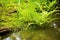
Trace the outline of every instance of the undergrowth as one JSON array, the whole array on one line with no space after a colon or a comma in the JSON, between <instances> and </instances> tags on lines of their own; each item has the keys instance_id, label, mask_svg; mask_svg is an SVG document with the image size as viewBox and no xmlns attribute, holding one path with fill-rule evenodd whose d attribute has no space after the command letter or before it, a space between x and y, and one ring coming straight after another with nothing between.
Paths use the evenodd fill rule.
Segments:
<instances>
[{"instance_id":1,"label":"undergrowth","mask_svg":"<svg viewBox=\"0 0 60 40\"><path fill-rule=\"evenodd\" d=\"M39 26L40 28L43 24L44 26L44 22L46 25L46 23L50 24L51 23L58 18L54 18L54 14L56 13L53 13L59 11L55 9L58 7L56 6L57 2L57 0L51 0L53 1L49 0L17 0L19 1L15 0L16 1L11 0L7 1L9 0L2 0L4 1L0 1L0 12L1 10L0 15L0 27L12 27L12 28L16 27L20 27L24 29L25 30L26 30L31 26L29 25L35 24ZM36 25L36 27L37 27L37 26ZM33 26L33 28L34 28L34 27Z\"/></svg>"}]
</instances>

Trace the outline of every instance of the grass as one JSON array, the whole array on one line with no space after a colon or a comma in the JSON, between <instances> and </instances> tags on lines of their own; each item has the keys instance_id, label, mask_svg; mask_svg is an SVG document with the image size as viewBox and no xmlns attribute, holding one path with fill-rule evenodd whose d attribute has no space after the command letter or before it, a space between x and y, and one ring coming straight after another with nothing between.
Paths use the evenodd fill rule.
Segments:
<instances>
[{"instance_id":1,"label":"grass","mask_svg":"<svg viewBox=\"0 0 60 40\"><path fill-rule=\"evenodd\" d=\"M26 1L25 0L22 0L19 2L16 0L16 1L9 1L10 2L4 3L5 2L5 0L2 1L3 3L0 3L2 6L0 7L1 9L0 11L2 10L2 12L0 14L1 14L1 18L0 19L1 22L0 22L1 24L0 24L0 27L3 27L4 26L4 27L11 27L14 28L14 27L23 27L24 29L27 29L31 24L36 24L40 26L47 22L48 24L55 20L56 18L53 17L54 12L56 12L57 11L56 8L58 7L56 6L57 0L53 0L51 1L49 0L47 1L47 0L44 1L44 0L34 0L32 1L32 0L26 0ZM11 11L16 10L17 12L10 13ZM5 4L3 5L3 4ZM7 0L6 0L7 1ZM54 6L54 7L53 7Z\"/></svg>"}]
</instances>

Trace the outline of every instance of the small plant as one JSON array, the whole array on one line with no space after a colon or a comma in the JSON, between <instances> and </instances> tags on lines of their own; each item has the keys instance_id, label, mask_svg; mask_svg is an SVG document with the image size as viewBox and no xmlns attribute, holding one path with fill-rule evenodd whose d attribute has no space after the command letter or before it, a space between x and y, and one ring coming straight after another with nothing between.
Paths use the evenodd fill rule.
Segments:
<instances>
[{"instance_id":1,"label":"small plant","mask_svg":"<svg viewBox=\"0 0 60 40\"><path fill-rule=\"evenodd\" d=\"M28 29L30 25L35 24L41 26L45 23L49 23L55 20L56 18L53 17L54 12L58 11L56 10L57 6L56 5L57 1L55 0L49 1L51 0L22 0L19 2L17 0L13 1L9 1L8 3L8 0L6 4L4 0L2 4L5 4L1 6L4 6L0 8L3 8L0 10L4 11L1 13L1 19L0 17L1 24L0 25L3 26L12 27L12 28L16 27L20 27L24 29L25 30L27 30ZM13 11L15 12L10 12ZM2 2L2 1L1 0L1 2Z\"/></svg>"},{"instance_id":2,"label":"small plant","mask_svg":"<svg viewBox=\"0 0 60 40\"><path fill-rule=\"evenodd\" d=\"M28 1L27 4L24 0L22 3L21 1L20 12L22 16L21 21L22 19L24 23L25 21L24 25L25 24L27 23L27 27L26 25L27 29L30 25L35 24L39 25L40 27L45 23L47 23L48 24L57 19L58 18L54 18L53 16L55 11L56 12L59 10L56 10L57 6L56 7L57 0L51 0L53 1L47 0L49 1L45 0L37 0L35 1L31 2L33 1ZM24 4L24 5L23 6L23 4ZM37 27L37 26L36 25L36 27Z\"/></svg>"}]
</instances>

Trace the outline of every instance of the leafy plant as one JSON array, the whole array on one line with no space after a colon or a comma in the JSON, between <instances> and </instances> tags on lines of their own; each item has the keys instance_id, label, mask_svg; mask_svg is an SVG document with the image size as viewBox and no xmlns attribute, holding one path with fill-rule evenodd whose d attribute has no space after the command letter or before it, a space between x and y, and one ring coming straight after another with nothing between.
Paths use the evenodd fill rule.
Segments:
<instances>
[{"instance_id":1,"label":"leafy plant","mask_svg":"<svg viewBox=\"0 0 60 40\"><path fill-rule=\"evenodd\" d=\"M3 6L3 8L1 6L2 10L4 11L2 12L1 17L0 19L2 19L0 20L1 21L1 24L0 25L3 25L3 26L9 26L9 27L22 27L24 30L27 30L29 26L30 26L31 24L36 24L40 26L47 22L48 23L52 22L53 21L57 18L53 18L53 14L54 14L54 12L56 12L57 11L56 8L58 8L55 6L57 2L57 0L52 0L51 2L50 0L33 0L33 1L32 0L21 0L21 2L16 0L16 2L15 1L10 1L4 4L4 5L2 5ZM15 12L10 12L15 10ZM5 1L3 1L4 3ZM3 20L2 22L1 20ZM3 3L2 4L3 4ZM54 7L53 7L54 6Z\"/></svg>"},{"instance_id":2,"label":"leafy plant","mask_svg":"<svg viewBox=\"0 0 60 40\"><path fill-rule=\"evenodd\" d=\"M27 24L28 26L27 27L29 27L31 24L37 24L38 25L41 26L42 24L44 24L44 23L48 23L48 24L55 20L56 18L53 18L53 14L54 14L54 12L57 12L58 10L55 9L58 7L56 6L57 0L52 0L52 1L49 0L48 1L46 0L44 1L44 0L37 0L33 2L32 1L27 1L27 3L23 1L23 2L21 2L20 12L23 18L24 18L24 21L23 22L29 23ZM25 20L27 20L25 21ZM24 4L24 5L23 5ZM54 6L54 7L53 6ZM23 19L22 20L23 20ZM26 21L27 21L27 22ZM25 24L25 23L24 24Z\"/></svg>"}]
</instances>

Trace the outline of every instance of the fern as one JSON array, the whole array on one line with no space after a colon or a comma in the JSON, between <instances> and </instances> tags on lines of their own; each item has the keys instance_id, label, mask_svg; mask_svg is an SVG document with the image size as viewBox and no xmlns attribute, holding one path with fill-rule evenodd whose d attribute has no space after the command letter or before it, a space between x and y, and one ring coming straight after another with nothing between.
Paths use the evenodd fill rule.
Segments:
<instances>
[{"instance_id":1,"label":"fern","mask_svg":"<svg viewBox=\"0 0 60 40\"><path fill-rule=\"evenodd\" d=\"M20 1L20 0L9 0L9 1L8 0L2 0L2 1L0 1L1 4L2 4L2 7L1 7L2 9L1 10L4 12L0 13L1 14L1 18L0 18L1 24L0 25L2 25L2 26L7 26L7 27L23 27L25 29L28 28L30 24L31 25L31 24L36 24L40 26L47 22L47 23L49 23L55 20L55 18L53 18L53 16L50 15L53 15L53 13L58 10L55 9L56 8L54 5L58 2L56 0L53 0L52 2L50 0L47 1L47 0L22 0ZM14 13L14 12L9 14L9 12L13 11L14 10L18 11ZM2 19L3 21L1 21ZM7 2L5 3L5 2ZM53 9L51 10L51 9ZM4 5L3 5L4 4ZM54 6L54 7L53 7ZM53 19L54 19L54 20Z\"/></svg>"}]
</instances>

